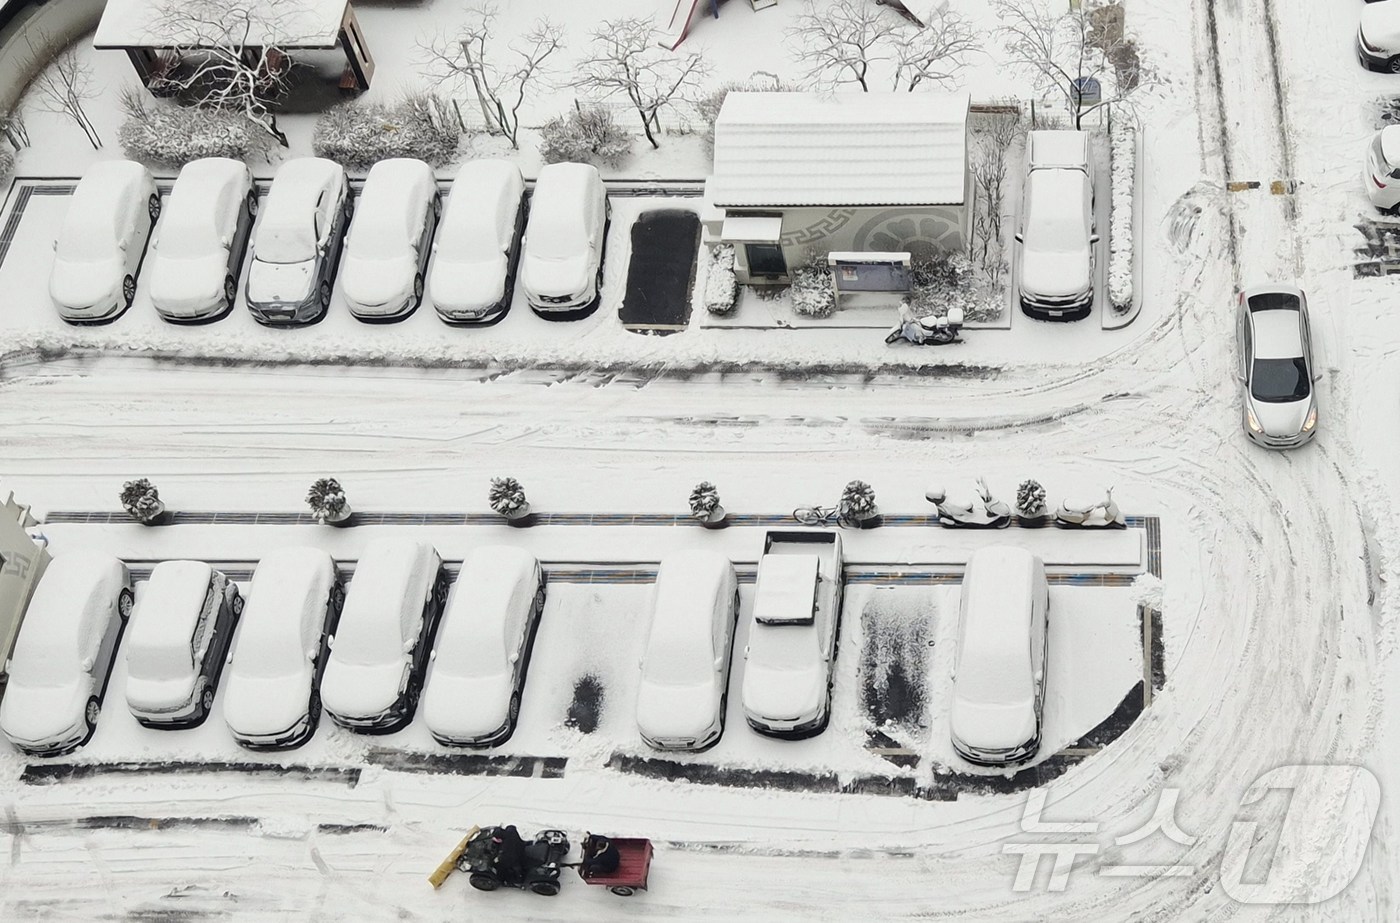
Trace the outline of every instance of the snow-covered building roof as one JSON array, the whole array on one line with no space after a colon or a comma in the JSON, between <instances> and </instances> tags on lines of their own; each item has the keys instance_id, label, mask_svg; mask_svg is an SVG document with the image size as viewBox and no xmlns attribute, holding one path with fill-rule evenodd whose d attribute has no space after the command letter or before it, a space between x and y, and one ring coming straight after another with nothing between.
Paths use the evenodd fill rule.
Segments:
<instances>
[{"instance_id":1,"label":"snow-covered building roof","mask_svg":"<svg viewBox=\"0 0 1400 923\"><path fill-rule=\"evenodd\" d=\"M95 48L170 48L187 46L206 47L211 39L243 34L242 18L246 17L248 32L244 44L255 47L274 45L284 48L330 48L336 46L350 0L230 0L211 10L225 17L216 22L203 22L203 12L198 6L187 7L169 0L107 0L94 40ZM238 14L239 20L236 24L230 13Z\"/></svg>"},{"instance_id":2,"label":"snow-covered building roof","mask_svg":"<svg viewBox=\"0 0 1400 923\"><path fill-rule=\"evenodd\" d=\"M966 183L968 94L850 93L831 96L808 92L732 92L727 95L715 125L714 170L707 183L707 198L717 207L913 205L955 205L964 203Z\"/></svg>"}]
</instances>

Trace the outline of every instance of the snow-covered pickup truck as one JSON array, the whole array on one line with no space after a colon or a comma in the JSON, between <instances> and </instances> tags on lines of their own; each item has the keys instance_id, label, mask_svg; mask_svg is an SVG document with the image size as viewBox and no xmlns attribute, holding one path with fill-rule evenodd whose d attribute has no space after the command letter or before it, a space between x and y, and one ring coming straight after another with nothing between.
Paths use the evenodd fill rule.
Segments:
<instances>
[{"instance_id":1,"label":"snow-covered pickup truck","mask_svg":"<svg viewBox=\"0 0 1400 923\"><path fill-rule=\"evenodd\" d=\"M742 686L742 705L748 723L758 732L772 736L796 738L815 735L824 730L829 717L833 663L836 656L842 596L842 547L838 532L776 531L767 533L759 569Z\"/></svg>"}]
</instances>

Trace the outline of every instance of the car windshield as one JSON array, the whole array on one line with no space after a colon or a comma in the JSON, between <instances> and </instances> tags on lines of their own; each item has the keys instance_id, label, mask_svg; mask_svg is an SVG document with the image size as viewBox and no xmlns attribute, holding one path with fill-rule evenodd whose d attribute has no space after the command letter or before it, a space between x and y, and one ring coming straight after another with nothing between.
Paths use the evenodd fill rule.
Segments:
<instances>
[{"instance_id":1,"label":"car windshield","mask_svg":"<svg viewBox=\"0 0 1400 923\"><path fill-rule=\"evenodd\" d=\"M402 232L401 228L394 228L383 222L361 227L351 239L350 248L358 260L385 260L400 259L411 255L412 243Z\"/></svg>"},{"instance_id":2,"label":"car windshield","mask_svg":"<svg viewBox=\"0 0 1400 923\"><path fill-rule=\"evenodd\" d=\"M1255 359L1250 391L1255 399L1269 403L1289 403L1307 398L1310 393L1310 382L1305 359L1301 357L1274 359Z\"/></svg>"},{"instance_id":3,"label":"car windshield","mask_svg":"<svg viewBox=\"0 0 1400 923\"><path fill-rule=\"evenodd\" d=\"M26 652L26 656L16 658L11 662L10 675L11 680L18 685L47 688L64 686L74 681L77 677L77 666L75 655L71 652L44 649Z\"/></svg>"},{"instance_id":4,"label":"car windshield","mask_svg":"<svg viewBox=\"0 0 1400 923\"><path fill-rule=\"evenodd\" d=\"M112 259L114 243L110 232L104 232L89 223L71 225L65 228L58 241L57 252L63 260L76 263L89 263Z\"/></svg>"},{"instance_id":5,"label":"car windshield","mask_svg":"<svg viewBox=\"0 0 1400 923\"><path fill-rule=\"evenodd\" d=\"M197 259L218 255L223 249L223 245L219 240L212 222L184 227L173 227L161 230L159 251L161 256L176 259Z\"/></svg>"}]
</instances>

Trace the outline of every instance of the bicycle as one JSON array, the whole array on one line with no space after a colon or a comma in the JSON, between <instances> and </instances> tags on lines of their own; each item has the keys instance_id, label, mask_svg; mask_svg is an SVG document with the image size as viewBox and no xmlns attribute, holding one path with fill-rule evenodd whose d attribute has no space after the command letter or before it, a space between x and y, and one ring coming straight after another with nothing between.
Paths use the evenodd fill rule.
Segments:
<instances>
[{"instance_id":1,"label":"bicycle","mask_svg":"<svg viewBox=\"0 0 1400 923\"><path fill-rule=\"evenodd\" d=\"M827 507L816 505L807 507L797 507L792 514L793 518L799 523L805 525L836 525L842 527L848 527L847 519L841 514L839 506Z\"/></svg>"}]
</instances>

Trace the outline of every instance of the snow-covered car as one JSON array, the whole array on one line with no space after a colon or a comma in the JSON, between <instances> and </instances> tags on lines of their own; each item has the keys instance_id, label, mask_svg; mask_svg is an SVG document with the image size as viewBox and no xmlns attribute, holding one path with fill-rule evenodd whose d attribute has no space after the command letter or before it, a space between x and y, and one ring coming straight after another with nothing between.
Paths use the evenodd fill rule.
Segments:
<instances>
[{"instance_id":1,"label":"snow-covered car","mask_svg":"<svg viewBox=\"0 0 1400 923\"><path fill-rule=\"evenodd\" d=\"M323 158L305 157L286 161L278 170L270 188L252 243L250 267L245 292L248 309L258 322L269 325L313 323L321 319L329 308L335 274L352 208L350 190L343 167Z\"/></svg>"},{"instance_id":2,"label":"snow-covered car","mask_svg":"<svg viewBox=\"0 0 1400 923\"><path fill-rule=\"evenodd\" d=\"M739 607L738 583L731 561L716 552L695 550L672 553L661 562L655 587L650 630L642 662L637 704L637 723L641 738L654 748L666 750L701 750L714 745L723 733L734 631Z\"/></svg>"},{"instance_id":3,"label":"snow-covered car","mask_svg":"<svg viewBox=\"0 0 1400 923\"><path fill-rule=\"evenodd\" d=\"M7 668L8 680L0 707L0 732L22 751L37 756L62 755L86 743L95 731L111 673L122 628L132 611L134 597L128 569L119 559L98 552L76 552L55 557L47 567L31 599Z\"/></svg>"},{"instance_id":4,"label":"snow-covered car","mask_svg":"<svg viewBox=\"0 0 1400 923\"><path fill-rule=\"evenodd\" d=\"M1400 214L1400 126L1388 126L1374 133L1367 148L1362 170L1364 187L1371 203L1383 212L1390 214Z\"/></svg>"},{"instance_id":5,"label":"snow-covered car","mask_svg":"<svg viewBox=\"0 0 1400 923\"><path fill-rule=\"evenodd\" d=\"M1042 559L1022 549L1009 546L990 546L976 551L969 557L962 582L950 718L951 740L955 750L967 761L982 765L1002 765L1026 760L1035 755L1040 743L1045 686L1049 600L1048 584Z\"/></svg>"},{"instance_id":6,"label":"snow-covered car","mask_svg":"<svg viewBox=\"0 0 1400 923\"><path fill-rule=\"evenodd\" d=\"M1237 373L1243 391L1243 427L1247 436L1259 445L1276 450L1301 446L1315 437L1319 411L1314 382L1321 376L1314 372L1310 326L1305 296L1301 289L1283 284L1249 288L1239 294L1237 324L1239 363Z\"/></svg>"},{"instance_id":7,"label":"snow-covered car","mask_svg":"<svg viewBox=\"0 0 1400 923\"><path fill-rule=\"evenodd\" d=\"M755 731L775 737L796 738L817 735L824 729L829 718L834 665L839 637L842 593L842 551L840 535L830 532L806 531L777 531L766 534L764 553L760 561L740 696L747 722Z\"/></svg>"},{"instance_id":8,"label":"snow-covered car","mask_svg":"<svg viewBox=\"0 0 1400 923\"><path fill-rule=\"evenodd\" d=\"M1095 231L1094 204L1094 167L1088 131L1043 130L1029 132L1027 144L1027 169L1017 234L1017 291L1023 312L1032 317L1050 320L1075 320L1089 315L1094 293L1094 245L1100 240Z\"/></svg>"},{"instance_id":9,"label":"snow-covered car","mask_svg":"<svg viewBox=\"0 0 1400 923\"><path fill-rule=\"evenodd\" d=\"M54 259L49 282L49 294L63 320L76 324L110 322L132 305L150 237L162 209L153 175L141 164L125 160L101 161L89 167L72 194L68 210L54 246Z\"/></svg>"},{"instance_id":10,"label":"snow-covered car","mask_svg":"<svg viewBox=\"0 0 1400 923\"><path fill-rule=\"evenodd\" d=\"M390 322L406 318L420 305L425 289L425 274L433 233L441 211L441 201L432 169L424 161L408 158L395 158L379 161L369 170L351 223L340 272L342 291L352 315L365 322Z\"/></svg>"},{"instance_id":11,"label":"snow-covered car","mask_svg":"<svg viewBox=\"0 0 1400 923\"><path fill-rule=\"evenodd\" d=\"M1380 2L1366 5L1361 12L1357 36L1357 47L1360 63L1369 70L1393 73L1400 73L1400 9L1392 2Z\"/></svg>"},{"instance_id":12,"label":"snow-covered car","mask_svg":"<svg viewBox=\"0 0 1400 923\"><path fill-rule=\"evenodd\" d=\"M466 560L451 593L432 654L423 702L424 721L435 739L444 745L491 746L505 742L515 730L533 642L545 600L545 581L537 558L516 547L488 546L475 549Z\"/></svg>"},{"instance_id":13,"label":"snow-covered car","mask_svg":"<svg viewBox=\"0 0 1400 923\"><path fill-rule=\"evenodd\" d=\"M482 159L464 163L452 185L444 214L433 245L433 259L428 278L428 293L439 315L447 322L457 324L484 323L503 316L510 303L524 220L524 182L518 167L508 161Z\"/></svg>"},{"instance_id":14,"label":"snow-covered car","mask_svg":"<svg viewBox=\"0 0 1400 923\"><path fill-rule=\"evenodd\" d=\"M438 552L429 544L400 538L383 538L371 542L358 560L337 630L330 640L330 653L321 683L321 699L326 712L341 726L365 732L389 732L409 723L415 712L431 645L448 591Z\"/></svg>"},{"instance_id":15,"label":"snow-covered car","mask_svg":"<svg viewBox=\"0 0 1400 923\"><path fill-rule=\"evenodd\" d=\"M523 243L519 280L532 309L543 316L580 311L592 307L599 296L603 250L610 211L605 188L597 169L591 165L575 163L558 163L544 166L539 173L530 203L530 212Z\"/></svg>"},{"instance_id":16,"label":"snow-covered car","mask_svg":"<svg viewBox=\"0 0 1400 923\"><path fill-rule=\"evenodd\" d=\"M226 158L204 158L187 163L178 174L152 245L150 296L155 309L165 320L177 323L204 322L224 317L235 304L243 261L259 204L249 168L242 162Z\"/></svg>"},{"instance_id":17,"label":"snow-covered car","mask_svg":"<svg viewBox=\"0 0 1400 923\"><path fill-rule=\"evenodd\" d=\"M256 568L230 661L223 706L224 719L237 742L252 750L298 747L314 734L321 711L318 685L327 659L326 638L335 630L345 595L331 555L320 549L291 547L277 550L263 557Z\"/></svg>"},{"instance_id":18,"label":"snow-covered car","mask_svg":"<svg viewBox=\"0 0 1400 923\"><path fill-rule=\"evenodd\" d=\"M137 606L126 647L126 699L130 711L142 726L166 729L193 727L203 723L210 713L235 626L244 606L236 585L226 575L202 562L172 559L155 565Z\"/></svg>"}]
</instances>

